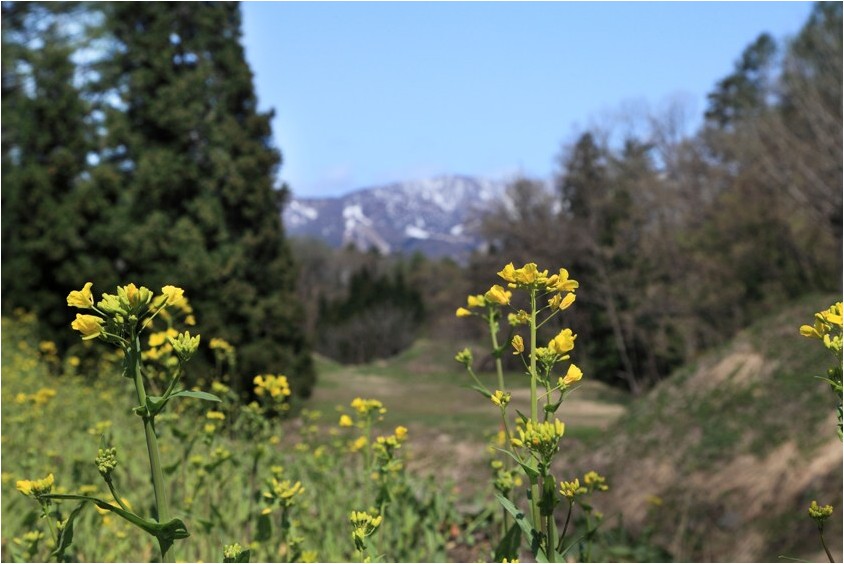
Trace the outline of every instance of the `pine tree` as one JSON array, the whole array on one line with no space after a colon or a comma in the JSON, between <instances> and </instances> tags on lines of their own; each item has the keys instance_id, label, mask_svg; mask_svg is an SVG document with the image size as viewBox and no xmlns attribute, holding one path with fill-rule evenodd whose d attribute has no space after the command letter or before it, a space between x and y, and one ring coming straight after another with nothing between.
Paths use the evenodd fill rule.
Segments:
<instances>
[{"instance_id":1,"label":"pine tree","mask_svg":"<svg viewBox=\"0 0 844 564\"><path fill-rule=\"evenodd\" d=\"M2 152L2 246L3 250L2 289L4 314L18 307L35 312L41 320L55 327L64 325L66 311L64 300L68 290L78 284L76 251L83 247L84 218L75 211L85 184L86 157L92 147L87 122L89 107L74 83L76 67L71 59L75 46L60 18L77 8L51 3L14 3L3 3L2 113L3 117Z\"/></svg>"},{"instance_id":2,"label":"pine tree","mask_svg":"<svg viewBox=\"0 0 844 564\"><path fill-rule=\"evenodd\" d=\"M259 112L249 70L240 41L240 12L236 2L173 3L113 3L105 6L106 24L117 42L106 65L101 69L104 87L113 88L120 101L109 110L107 121L109 137L102 165L118 176L123 187L119 208L112 214L111 231L120 248L120 276L155 288L169 283L184 287L198 314L199 330L205 335L225 338L239 349L239 365L246 380L259 373L286 373L297 393L307 397L313 382L313 371L302 327L302 314L293 293L297 273L285 240L279 212L288 189L275 189L275 174L282 159L271 143L270 112Z\"/></svg>"}]
</instances>

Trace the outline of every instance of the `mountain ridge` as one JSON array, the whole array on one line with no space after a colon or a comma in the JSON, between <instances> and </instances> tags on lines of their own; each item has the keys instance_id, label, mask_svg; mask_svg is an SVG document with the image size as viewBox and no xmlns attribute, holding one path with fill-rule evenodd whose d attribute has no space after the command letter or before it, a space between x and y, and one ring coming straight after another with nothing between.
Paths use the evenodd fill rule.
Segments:
<instances>
[{"instance_id":1,"label":"mountain ridge","mask_svg":"<svg viewBox=\"0 0 844 564\"><path fill-rule=\"evenodd\" d=\"M288 235L292 237L309 237L321 240L335 248L352 245L363 251L375 249L382 254L420 252L431 257L450 257L460 261L484 243L476 233L480 214L505 197L506 182L463 175L441 175L429 178L355 189L341 196L316 198L292 198L284 208L282 216Z\"/></svg>"}]
</instances>

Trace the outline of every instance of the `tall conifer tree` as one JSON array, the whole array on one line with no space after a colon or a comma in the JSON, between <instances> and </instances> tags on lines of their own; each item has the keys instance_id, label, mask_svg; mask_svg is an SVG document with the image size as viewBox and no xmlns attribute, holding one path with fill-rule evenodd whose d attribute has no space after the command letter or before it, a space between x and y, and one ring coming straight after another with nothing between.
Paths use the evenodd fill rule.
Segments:
<instances>
[{"instance_id":1,"label":"tall conifer tree","mask_svg":"<svg viewBox=\"0 0 844 564\"><path fill-rule=\"evenodd\" d=\"M285 372L298 394L307 395L312 385L313 371L304 337L300 308L293 293L296 276L291 253L285 241L279 210L288 189L275 187L275 175L282 157L271 144L270 112L259 112L248 65L240 41L240 10L234 2L108 3L105 23L117 42L102 73L104 84L112 86L119 101L113 104L106 121L110 137L103 164L121 177L121 202L112 217L115 237L119 242L121 279L138 281L155 288L167 283L183 286L199 314L199 329L204 335L224 337L239 349L239 371L248 379L259 373Z\"/></svg>"}]
</instances>

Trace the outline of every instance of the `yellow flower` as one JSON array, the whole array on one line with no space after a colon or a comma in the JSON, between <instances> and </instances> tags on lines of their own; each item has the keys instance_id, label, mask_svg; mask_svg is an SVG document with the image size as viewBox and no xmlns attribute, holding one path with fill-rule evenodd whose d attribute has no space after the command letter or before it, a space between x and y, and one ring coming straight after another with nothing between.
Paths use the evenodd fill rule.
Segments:
<instances>
[{"instance_id":1,"label":"yellow flower","mask_svg":"<svg viewBox=\"0 0 844 564\"><path fill-rule=\"evenodd\" d=\"M575 302L576 297L574 293L568 293L562 300L559 305L559 310L563 311L571 306Z\"/></svg>"},{"instance_id":2,"label":"yellow flower","mask_svg":"<svg viewBox=\"0 0 844 564\"><path fill-rule=\"evenodd\" d=\"M358 437L351 445L349 449L353 452L356 452L362 449L367 445L368 441L365 436Z\"/></svg>"},{"instance_id":3,"label":"yellow flower","mask_svg":"<svg viewBox=\"0 0 844 564\"><path fill-rule=\"evenodd\" d=\"M472 315L472 314L468 309L461 307L456 310L456 316L459 317L466 317Z\"/></svg>"},{"instance_id":4,"label":"yellow flower","mask_svg":"<svg viewBox=\"0 0 844 564\"><path fill-rule=\"evenodd\" d=\"M102 325L104 320L97 316L90 315L76 314L76 318L71 325L72 329L77 330L82 334L83 341L98 337L103 332Z\"/></svg>"},{"instance_id":5,"label":"yellow flower","mask_svg":"<svg viewBox=\"0 0 844 564\"><path fill-rule=\"evenodd\" d=\"M560 494L572 501L577 495L581 495L587 493L587 488L581 486L579 479L576 478L570 482L560 481Z\"/></svg>"},{"instance_id":6,"label":"yellow flower","mask_svg":"<svg viewBox=\"0 0 844 564\"><path fill-rule=\"evenodd\" d=\"M166 299L167 305L173 305L175 304L184 298L184 290L180 288L170 285L166 285L161 289L162 293Z\"/></svg>"},{"instance_id":7,"label":"yellow flower","mask_svg":"<svg viewBox=\"0 0 844 564\"><path fill-rule=\"evenodd\" d=\"M408 430L406 427L402 426L397 426L395 429L395 435L398 440L401 441L405 440L407 436Z\"/></svg>"},{"instance_id":8,"label":"yellow flower","mask_svg":"<svg viewBox=\"0 0 844 564\"><path fill-rule=\"evenodd\" d=\"M517 313L508 313L508 323L512 326L525 325L530 321L530 317L528 313L522 309Z\"/></svg>"},{"instance_id":9,"label":"yellow flower","mask_svg":"<svg viewBox=\"0 0 844 564\"><path fill-rule=\"evenodd\" d=\"M575 365L572 363L569 367L565 376L559 379L559 383L560 387L566 387L576 382L581 380L583 375L582 371Z\"/></svg>"},{"instance_id":10,"label":"yellow flower","mask_svg":"<svg viewBox=\"0 0 844 564\"><path fill-rule=\"evenodd\" d=\"M254 390L257 396L263 396L268 393L274 400L282 400L286 397L291 395L291 391L286 376L280 375L276 376L272 375L258 376L254 377L253 382L255 386Z\"/></svg>"},{"instance_id":11,"label":"yellow flower","mask_svg":"<svg viewBox=\"0 0 844 564\"><path fill-rule=\"evenodd\" d=\"M494 285L484 296L485 300L502 305L508 305L512 296L512 292L506 290L499 285Z\"/></svg>"},{"instance_id":12,"label":"yellow flower","mask_svg":"<svg viewBox=\"0 0 844 564\"><path fill-rule=\"evenodd\" d=\"M152 298L152 292L146 287L137 288L133 282L125 286L117 288L119 298L127 305L129 310L127 313L130 313L149 303Z\"/></svg>"},{"instance_id":13,"label":"yellow flower","mask_svg":"<svg viewBox=\"0 0 844 564\"><path fill-rule=\"evenodd\" d=\"M501 278L510 283L515 283L515 274L516 270L512 262L503 267L502 271L497 273Z\"/></svg>"},{"instance_id":14,"label":"yellow flower","mask_svg":"<svg viewBox=\"0 0 844 564\"><path fill-rule=\"evenodd\" d=\"M511 344L515 351L513 354L520 354L524 352L524 345L523 338L519 335L515 335L512 339Z\"/></svg>"},{"instance_id":15,"label":"yellow flower","mask_svg":"<svg viewBox=\"0 0 844 564\"><path fill-rule=\"evenodd\" d=\"M800 334L805 337L822 339L825 329L822 323L816 322L814 326L806 325L802 325L800 328Z\"/></svg>"},{"instance_id":16,"label":"yellow flower","mask_svg":"<svg viewBox=\"0 0 844 564\"><path fill-rule=\"evenodd\" d=\"M340 416L339 425L341 427L349 427L353 426L353 422L351 418L348 415L344 414Z\"/></svg>"},{"instance_id":17,"label":"yellow flower","mask_svg":"<svg viewBox=\"0 0 844 564\"><path fill-rule=\"evenodd\" d=\"M808 510L809 515L819 523L822 523L831 516L834 510L831 505L819 506L818 502L813 499Z\"/></svg>"},{"instance_id":18,"label":"yellow flower","mask_svg":"<svg viewBox=\"0 0 844 564\"><path fill-rule=\"evenodd\" d=\"M225 414L219 411L215 411L211 410L213 411L208 411L206 414L206 418L210 420L225 420Z\"/></svg>"},{"instance_id":19,"label":"yellow flower","mask_svg":"<svg viewBox=\"0 0 844 564\"><path fill-rule=\"evenodd\" d=\"M494 394L489 398L493 403L503 408L509 404L511 398L511 394L500 390L496 390Z\"/></svg>"},{"instance_id":20,"label":"yellow flower","mask_svg":"<svg viewBox=\"0 0 844 564\"><path fill-rule=\"evenodd\" d=\"M594 471L588 471L584 476L584 484L591 490L607 491L609 488L604 477L600 475Z\"/></svg>"},{"instance_id":21,"label":"yellow flower","mask_svg":"<svg viewBox=\"0 0 844 564\"><path fill-rule=\"evenodd\" d=\"M467 297L467 308L484 307L485 305L485 301L483 295L471 295Z\"/></svg>"},{"instance_id":22,"label":"yellow flower","mask_svg":"<svg viewBox=\"0 0 844 564\"><path fill-rule=\"evenodd\" d=\"M43 479L39 480L21 480L16 482L16 489L25 495L37 497L42 495L49 494L52 490L54 483L54 475L51 473Z\"/></svg>"},{"instance_id":23,"label":"yellow flower","mask_svg":"<svg viewBox=\"0 0 844 564\"><path fill-rule=\"evenodd\" d=\"M386 409L379 400L371 399L364 399L357 397L351 402L350 406L361 416L368 416L372 413L376 412L380 415L386 414Z\"/></svg>"},{"instance_id":24,"label":"yellow flower","mask_svg":"<svg viewBox=\"0 0 844 564\"><path fill-rule=\"evenodd\" d=\"M822 317L824 321L832 325L837 325L838 327L842 327L842 302L837 302L824 311L817 314Z\"/></svg>"},{"instance_id":25,"label":"yellow flower","mask_svg":"<svg viewBox=\"0 0 844 564\"><path fill-rule=\"evenodd\" d=\"M574 292L579 286L579 282L569 278L569 273L565 268L561 268L558 274L551 277L548 281L553 281L555 290L559 292Z\"/></svg>"},{"instance_id":26,"label":"yellow flower","mask_svg":"<svg viewBox=\"0 0 844 564\"><path fill-rule=\"evenodd\" d=\"M553 352L560 355L564 355L574 348L574 341L577 335L573 335L571 329L566 328L562 331L553 339L549 342L548 347Z\"/></svg>"},{"instance_id":27,"label":"yellow flower","mask_svg":"<svg viewBox=\"0 0 844 564\"><path fill-rule=\"evenodd\" d=\"M71 291L67 297L67 305L71 307L76 307L82 309L90 309L94 303L92 292L91 293L92 282L87 282L81 290Z\"/></svg>"}]
</instances>

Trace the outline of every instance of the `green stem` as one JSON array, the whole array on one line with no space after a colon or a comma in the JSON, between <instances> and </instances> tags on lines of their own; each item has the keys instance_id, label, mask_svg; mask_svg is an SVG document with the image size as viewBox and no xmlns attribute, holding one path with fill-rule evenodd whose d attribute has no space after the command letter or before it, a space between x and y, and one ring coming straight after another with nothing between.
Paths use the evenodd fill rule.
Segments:
<instances>
[{"instance_id":1,"label":"green stem","mask_svg":"<svg viewBox=\"0 0 844 564\"><path fill-rule=\"evenodd\" d=\"M546 516L544 524L546 544L546 555L548 562L555 562L554 553L555 555L554 547L553 520L554 518L552 513Z\"/></svg>"},{"instance_id":2,"label":"green stem","mask_svg":"<svg viewBox=\"0 0 844 564\"><path fill-rule=\"evenodd\" d=\"M111 478L106 478L106 482L109 489L114 499L119 506L126 511L132 512L124 503L116 490L116 489Z\"/></svg>"},{"instance_id":3,"label":"green stem","mask_svg":"<svg viewBox=\"0 0 844 564\"><path fill-rule=\"evenodd\" d=\"M498 384L498 389L503 392L506 391L504 387L503 367L501 359L501 353L498 342L495 317L496 313L494 309L490 308L488 319L492 348L495 360Z\"/></svg>"},{"instance_id":4,"label":"green stem","mask_svg":"<svg viewBox=\"0 0 844 564\"><path fill-rule=\"evenodd\" d=\"M823 534L823 525L819 525L818 527L821 543L823 547L830 562L834 563L835 561L825 542Z\"/></svg>"},{"instance_id":5,"label":"green stem","mask_svg":"<svg viewBox=\"0 0 844 564\"><path fill-rule=\"evenodd\" d=\"M557 552L562 552L563 548L564 539L569 525L573 510L574 503L571 501L569 501L569 507L565 523L561 534L559 540L557 547Z\"/></svg>"},{"instance_id":6,"label":"green stem","mask_svg":"<svg viewBox=\"0 0 844 564\"><path fill-rule=\"evenodd\" d=\"M152 478L157 515L158 523L165 523L170 520L156 434L154 428L154 421L152 417L145 415L143 419L145 435ZM128 352L129 360L128 366L133 376L139 403L142 408L146 406L146 396L141 369L141 352L139 336L135 334ZM168 547L159 542L163 562L173 562L172 553L168 553Z\"/></svg>"},{"instance_id":7,"label":"green stem","mask_svg":"<svg viewBox=\"0 0 844 564\"><path fill-rule=\"evenodd\" d=\"M536 289L531 287L530 294L530 306L531 310L530 327L530 397L531 419L534 424L538 423L537 379L536 360ZM541 528L542 524L539 504L540 502L540 489L537 477L531 480L531 501L533 522L534 528Z\"/></svg>"}]
</instances>

